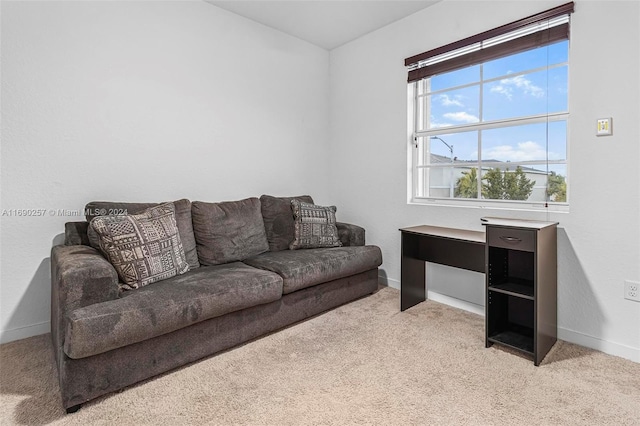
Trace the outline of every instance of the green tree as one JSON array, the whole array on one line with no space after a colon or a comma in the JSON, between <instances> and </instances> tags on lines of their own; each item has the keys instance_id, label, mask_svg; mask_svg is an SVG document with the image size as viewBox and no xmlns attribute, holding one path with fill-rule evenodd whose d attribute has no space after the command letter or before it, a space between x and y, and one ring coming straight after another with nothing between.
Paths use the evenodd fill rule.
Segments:
<instances>
[{"instance_id":1,"label":"green tree","mask_svg":"<svg viewBox=\"0 0 640 426\"><path fill-rule=\"evenodd\" d=\"M526 200L530 195L536 182L527 178L526 175L519 165L513 173L507 169L503 172L496 168L491 169L485 173L483 177L482 192L483 197L487 199L522 200Z\"/></svg>"},{"instance_id":2,"label":"green tree","mask_svg":"<svg viewBox=\"0 0 640 426\"><path fill-rule=\"evenodd\" d=\"M502 172L497 168L493 168L483 174L482 194L484 198L489 199L504 199L504 180Z\"/></svg>"},{"instance_id":3,"label":"green tree","mask_svg":"<svg viewBox=\"0 0 640 426\"><path fill-rule=\"evenodd\" d=\"M559 175L552 171L548 178L548 182L547 193L549 200L557 202L566 202L566 191L567 187L566 180L565 176Z\"/></svg>"},{"instance_id":4,"label":"green tree","mask_svg":"<svg viewBox=\"0 0 640 426\"><path fill-rule=\"evenodd\" d=\"M472 168L469 172L462 172L463 176L457 179L456 184L454 195L458 198L477 198L478 187L477 170L476 168Z\"/></svg>"},{"instance_id":5,"label":"green tree","mask_svg":"<svg viewBox=\"0 0 640 426\"><path fill-rule=\"evenodd\" d=\"M497 168L491 169L484 173L482 179L482 197L486 199L525 200L529 198L535 185L535 181L528 179L519 165L513 173L507 169L503 172ZM461 177L457 179L454 194L456 198L478 198L477 190L478 180L476 168L472 168L469 172L463 172ZM565 185L565 198L566 196L566 183ZM555 201L559 201L556 197Z\"/></svg>"},{"instance_id":6,"label":"green tree","mask_svg":"<svg viewBox=\"0 0 640 426\"><path fill-rule=\"evenodd\" d=\"M504 173L504 199L515 200L526 200L530 195L535 184L535 181L528 179L520 166L518 166L515 172L511 172L507 169Z\"/></svg>"}]
</instances>

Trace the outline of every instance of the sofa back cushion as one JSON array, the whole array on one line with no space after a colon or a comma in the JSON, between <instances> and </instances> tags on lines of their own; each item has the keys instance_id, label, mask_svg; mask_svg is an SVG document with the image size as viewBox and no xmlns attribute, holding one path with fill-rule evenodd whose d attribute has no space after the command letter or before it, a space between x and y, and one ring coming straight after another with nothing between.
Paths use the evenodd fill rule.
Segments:
<instances>
[{"instance_id":1,"label":"sofa back cushion","mask_svg":"<svg viewBox=\"0 0 640 426\"><path fill-rule=\"evenodd\" d=\"M268 251L269 247L261 212L260 200L256 198L249 198L240 201L213 203L196 201L192 203L192 219L197 251L200 263L204 265L216 265L245 259Z\"/></svg>"},{"instance_id":2,"label":"sofa back cushion","mask_svg":"<svg viewBox=\"0 0 640 426\"><path fill-rule=\"evenodd\" d=\"M277 251L288 250L291 243L294 239L294 219L291 204L291 200L296 199L308 203L313 204L312 197L305 195L293 197L276 197L268 195L263 195L260 197L261 205L261 210L270 251L273 252Z\"/></svg>"},{"instance_id":3,"label":"sofa back cushion","mask_svg":"<svg viewBox=\"0 0 640 426\"><path fill-rule=\"evenodd\" d=\"M180 237L190 269L194 269L200 266L196 249L196 244L192 225L191 202L187 199L183 199L172 202L175 208L175 217ZM108 215L138 214L143 212L147 209L158 205L161 203L133 203L119 202L91 201L85 207L86 222L90 222L94 217ZM99 247L95 233L89 227L88 234L90 245L99 250Z\"/></svg>"}]
</instances>

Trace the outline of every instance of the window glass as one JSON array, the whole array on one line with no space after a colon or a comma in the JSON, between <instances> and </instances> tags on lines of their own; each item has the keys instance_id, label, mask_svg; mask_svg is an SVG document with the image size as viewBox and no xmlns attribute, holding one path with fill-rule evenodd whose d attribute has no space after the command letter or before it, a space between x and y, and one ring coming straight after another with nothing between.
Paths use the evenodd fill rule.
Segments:
<instances>
[{"instance_id":1,"label":"window glass","mask_svg":"<svg viewBox=\"0 0 640 426\"><path fill-rule=\"evenodd\" d=\"M567 202L567 185L568 183L567 168L566 164L553 164L549 166L549 172L547 180L547 191L550 202Z\"/></svg>"},{"instance_id":2,"label":"window glass","mask_svg":"<svg viewBox=\"0 0 640 426\"><path fill-rule=\"evenodd\" d=\"M460 89L442 92L427 97L425 102L428 102L430 107L429 128L438 128L479 122L479 104L480 96L479 85L476 85Z\"/></svg>"},{"instance_id":3,"label":"window glass","mask_svg":"<svg viewBox=\"0 0 640 426\"><path fill-rule=\"evenodd\" d=\"M438 136L434 136L428 139L424 138L425 143L429 141L429 149L424 150L431 153L430 163L434 164L438 164L454 162L458 163L468 161L478 161L478 131L465 132L449 134L443 134Z\"/></svg>"},{"instance_id":4,"label":"window glass","mask_svg":"<svg viewBox=\"0 0 640 426\"><path fill-rule=\"evenodd\" d=\"M526 74L519 74L506 77L500 80L484 84L483 91L483 121L488 121L533 115L547 114L547 69L537 72Z\"/></svg>"},{"instance_id":5,"label":"window glass","mask_svg":"<svg viewBox=\"0 0 640 426\"><path fill-rule=\"evenodd\" d=\"M421 186L426 189L423 196L439 198L477 198L478 191L477 186L477 167L462 164L457 164L453 166L439 167L421 169L419 174L421 181Z\"/></svg>"},{"instance_id":6,"label":"window glass","mask_svg":"<svg viewBox=\"0 0 640 426\"><path fill-rule=\"evenodd\" d=\"M444 90L451 87L460 86L480 81L480 65L474 65L453 71L433 76L430 79L430 92Z\"/></svg>"},{"instance_id":7,"label":"window glass","mask_svg":"<svg viewBox=\"0 0 640 426\"><path fill-rule=\"evenodd\" d=\"M507 163L490 166L482 169L482 198L496 200L523 201L534 201L543 202L546 198L546 182L547 180L546 163L530 165L515 165Z\"/></svg>"},{"instance_id":8,"label":"window glass","mask_svg":"<svg viewBox=\"0 0 640 426\"><path fill-rule=\"evenodd\" d=\"M453 188L451 178L451 168L447 167L435 168L428 169L428 175L429 189L428 196L441 198L450 197L453 192Z\"/></svg>"},{"instance_id":9,"label":"window glass","mask_svg":"<svg viewBox=\"0 0 640 426\"><path fill-rule=\"evenodd\" d=\"M539 123L490 129L482 131L482 161L517 162L546 161L549 154L550 160L566 159L566 121L547 123ZM546 141L549 134L549 143Z\"/></svg>"},{"instance_id":10,"label":"window glass","mask_svg":"<svg viewBox=\"0 0 640 426\"><path fill-rule=\"evenodd\" d=\"M483 79L488 80L533 69L544 67L555 64L564 63L568 61L568 41L562 41L555 44L534 49L486 62L483 65Z\"/></svg>"},{"instance_id":11,"label":"window glass","mask_svg":"<svg viewBox=\"0 0 640 426\"><path fill-rule=\"evenodd\" d=\"M453 178L454 188L453 192L455 198L470 199L474 199L478 198L478 177L479 175L477 167L462 165L458 165L453 172Z\"/></svg>"},{"instance_id":12,"label":"window glass","mask_svg":"<svg viewBox=\"0 0 640 426\"><path fill-rule=\"evenodd\" d=\"M566 119L561 121L551 122L548 124L549 128L548 135L548 160L553 161L559 160L566 161L567 157L567 123Z\"/></svg>"},{"instance_id":13,"label":"window glass","mask_svg":"<svg viewBox=\"0 0 640 426\"><path fill-rule=\"evenodd\" d=\"M560 42L547 46L549 59L549 64L553 64L564 63L568 62L569 40L565 40Z\"/></svg>"},{"instance_id":14,"label":"window glass","mask_svg":"<svg viewBox=\"0 0 640 426\"><path fill-rule=\"evenodd\" d=\"M553 68L548 71L548 103L549 113L561 112L568 111L568 89L567 91L568 83L568 66L564 65L564 66Z\"/></svg>"},{"instance_id":15,"label":"window glass","mask_svg":"<svg viewBox=\"0 0 640 426\"><path fill-rule=\"evenodd\" d=\"M536 49L530 50L516 54L486 62L483 66L483 78L487 80L532 69L543 67L547 65L548 47L542 47Z\"/></svg>"}]
</instances>

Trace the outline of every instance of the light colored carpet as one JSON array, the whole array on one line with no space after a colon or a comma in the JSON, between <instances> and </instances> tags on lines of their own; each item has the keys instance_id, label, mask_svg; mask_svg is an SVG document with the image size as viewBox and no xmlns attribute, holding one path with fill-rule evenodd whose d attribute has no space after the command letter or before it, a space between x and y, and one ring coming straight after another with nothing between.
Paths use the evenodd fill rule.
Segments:
<instances>
[{"instance_id":1,"label":"light colored carpet","mask_svg":"<svg viewBox=\"0 0 640 426\"><path fill-rule=\"evenodd\" d=\"M484 321L482 317L429 301L400 313L398 290L384 288L375 294L242 346L86 404L77 413L65 415L60 404L56 374L48 334L0 346L1 387L0 424L126 425L131 424L301 425L310 424L436 425L457 424L484 425L640 425L640 364L559 341L540 367L535 367L530 360L496 347L484 348Z\"/></svg>"}]
</instances>

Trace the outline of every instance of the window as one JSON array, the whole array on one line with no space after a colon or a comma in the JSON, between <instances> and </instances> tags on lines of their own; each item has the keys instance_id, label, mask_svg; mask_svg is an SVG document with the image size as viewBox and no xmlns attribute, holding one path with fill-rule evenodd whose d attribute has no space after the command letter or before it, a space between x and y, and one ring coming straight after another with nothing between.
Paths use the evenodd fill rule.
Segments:
<instances>
[{"instance_id":1,"label":"window","mask_svg":"<svg viewBox=\"0 0 640 426\"><path fill-rule=\"evenodd\" d=\"M407 59L405 63L409 68L409 95L413 107L409 118L411 134L411 201L450 204L468 203L519 208L540 207L561 210L568 205L568 118L569 15L573 10L573 2L542 13Z\"/></svg>"}]
</instances>

